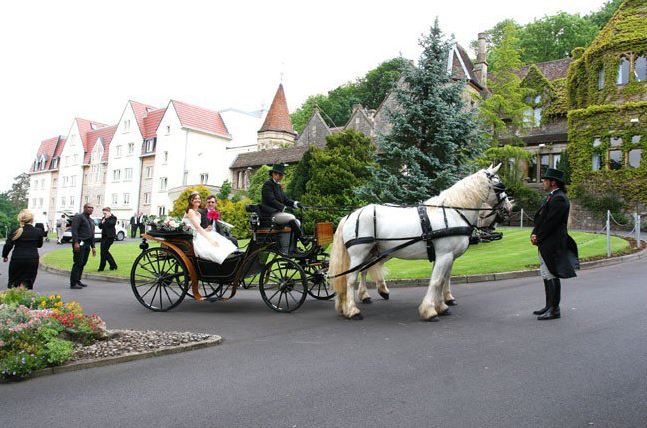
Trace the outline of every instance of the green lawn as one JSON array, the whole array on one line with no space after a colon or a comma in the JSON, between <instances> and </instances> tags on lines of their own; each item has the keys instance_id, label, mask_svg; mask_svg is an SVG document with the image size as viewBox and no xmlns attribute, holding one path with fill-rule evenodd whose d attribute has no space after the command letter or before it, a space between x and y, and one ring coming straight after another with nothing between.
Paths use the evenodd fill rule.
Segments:
<instances>
[{"instance_id":1,"label":"green lawn","mask_svg":"<svg viewBox=\"0 0 647 428\"><path fill-rule=\"evenodd\" d=\"M537 254L537 249L529 243L530 228L501 228L505 237L499 241L471 246L465 254L456 261L453 270L452 275L467 275L522 270L538 267ZM416 278L426 278L430 276L432 266L425 260L392 260L385 265L390 269L387 278L393 279ZM132 263L140 251L139 241L112 245L111 252L120 267L115 271L106 270L103 274L112 276L129 277ZM570 232L578 245L582 261L593 258L598 258L606 255L606 237L602 235L579 232ZM70 270L72 262L72 254L71 245L67 244L65 248L57 249L46 254L41 258L44 264L61 269ZM617 254L630 251L629 243L623 239L616 237L612 237L612 253ZM99 261L98 253L100 244L97 244L97 257L89 259L85 272L90 273L96 273ZM242 245L247 244L243 240Z\"/></svg>"}]
</instances>

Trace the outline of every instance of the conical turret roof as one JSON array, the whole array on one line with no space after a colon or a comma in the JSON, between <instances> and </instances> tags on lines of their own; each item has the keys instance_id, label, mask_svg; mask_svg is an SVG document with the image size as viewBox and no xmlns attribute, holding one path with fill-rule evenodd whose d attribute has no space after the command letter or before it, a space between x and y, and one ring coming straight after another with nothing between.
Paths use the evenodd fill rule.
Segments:
<instances>
[{"instance_id":1,"label":"conical turret roof","mask_svg":"<svg viewBox=\"0 0 647 428\"><path fill-rule=\"evenodd\" d=\"M267 114L264 123L258 132L271 131L285 132L296 135L290 118L285 95L282 83L281 83L278 88Z\"/></svg>"}]
</instances>

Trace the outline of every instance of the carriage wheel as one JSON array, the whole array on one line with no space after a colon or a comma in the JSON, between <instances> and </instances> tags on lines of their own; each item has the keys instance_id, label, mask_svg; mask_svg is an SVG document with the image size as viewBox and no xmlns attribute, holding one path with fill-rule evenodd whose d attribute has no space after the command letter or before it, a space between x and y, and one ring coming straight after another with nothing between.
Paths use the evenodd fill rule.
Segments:
<instances>
[{"instance_id":1,"label":"carriage wheel","mask_svg":"<svg viewBox=\"0 0 647 428\"><path fill-rule=\"evenodd\" d=\"M299 308L305 300L307 291L307 275L301 267L294 260L279 257L274 259L264 267L260 275L259 288L262 298L268 307L277 312L291 312Z\"/></svg>"},{"instance_id":2,"label":"carriage wheel","mask_svg":"<svg viewBox=\"0 0 647 428\"><path fill-rule=\"evenodd\" d=\"M335 295L330 283L328 276L328 272L329 262L327 254L322 254L315 260L304 266L304 271L306 272L308 281L308 294L319 300L331 300Z\"/></svg>"},{"instance_id":3,"label":"carriage wheel","mask_svg":"<svg viewBox=\"0 0 647 428\"><path fill-rule=\"evenodd\" d=\"M161 247L155 247L143 251L134 261L130 276L132 289L138 301L144 306L153 311L167 311L179 305L187 294L190 280L188 271L179 257L171 250Z\"/></svg>"}]
</instances>

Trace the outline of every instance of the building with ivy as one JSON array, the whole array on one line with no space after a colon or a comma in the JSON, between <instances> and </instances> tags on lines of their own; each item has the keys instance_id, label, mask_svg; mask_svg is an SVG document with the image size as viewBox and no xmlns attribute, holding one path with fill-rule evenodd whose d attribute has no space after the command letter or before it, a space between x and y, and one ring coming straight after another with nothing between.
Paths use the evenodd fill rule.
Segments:
<instances>
[{"instance_id":1,"label":"building with ivy","mask_svg":"<svg viewBox=\"0 0 647 428\"><path fill-rule=\"evenodd\" d=\"M525 99L528 106L523 134L514 138L523 140L526 150L534 154L525 167L530 187L539 187L541 174L549 167L567 167L562 162L566 156L571 174L573 194L583 200L590 200L613 197L627 208L643 210L647 203L647 159L643 158L647 143L647 3L643 0L626 0L589 46L575 49L570 58L529 65L521 69L522 86L531 89L532 95Z\"/></svg>"}]
</instances>

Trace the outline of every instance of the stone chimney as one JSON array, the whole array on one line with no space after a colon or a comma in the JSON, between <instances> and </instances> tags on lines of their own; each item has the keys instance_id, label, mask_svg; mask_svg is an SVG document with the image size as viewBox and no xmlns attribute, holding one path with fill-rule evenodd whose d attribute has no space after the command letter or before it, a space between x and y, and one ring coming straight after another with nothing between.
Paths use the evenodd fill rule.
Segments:
<instances>
[{"instance_id":1,"label":"stone chimney","mask_svg":"<svg viewBox=\"0 0 647 428\"><path fill-rule=\"evenodd\" d=\"M487 59L486 42L487 34L483 32L478 33L478 48L476 60L474 64L474 72L476 77L481 85L485 88L487 87L487 76L488 68Z\"/></svg>"}]
</instances>

